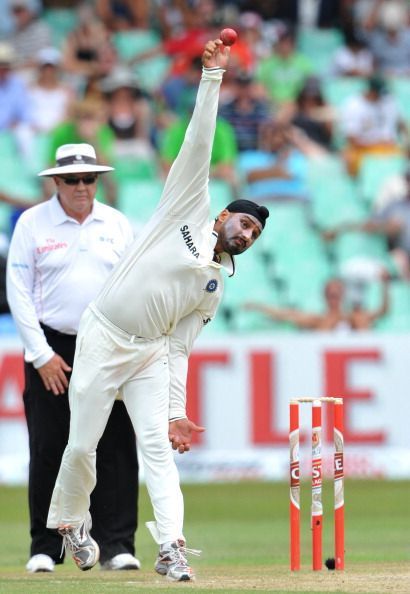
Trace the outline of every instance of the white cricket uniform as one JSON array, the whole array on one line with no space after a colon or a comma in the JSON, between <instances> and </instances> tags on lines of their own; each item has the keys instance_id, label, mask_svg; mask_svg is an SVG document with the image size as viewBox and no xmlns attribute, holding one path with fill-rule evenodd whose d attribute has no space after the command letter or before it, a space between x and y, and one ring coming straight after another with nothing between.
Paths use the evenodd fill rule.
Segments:
<instances>
[{"instance_id":1,"label":"white cricket uniform","mask_svg":"<svg viewBox=\"0 0 410 594\"><path fill-rule=\"evenodd\" d=\"M40 322L65 334L77 335L80 318L87 306L102 287L113 267L133 238L132 228L123 214L108 206L95 201L91 213L82 224L65 213L56 195L49 200L28 209L19 217L12 238L7 259L7 296L10 307L25 346L25 360L38 368L51 359L54 354L45 337Z\"/></svg>"},{"instance_id":2,"label":"white cricket uniform","mask_svg":"<svg viewBox=\"0 0 410 594\"><path fill-rule=\"evenodd\" d=\"M89 507L89 496L95 484L95 451L111 410L116 392L119 388L135 429L156 522L151 532L159 544L183 538L183 503L178 474L168 436L168 419L185 416L185 389L188 355L194 341L204 324L214 316L222 294L222 267L233 273L233 259L225 253L220 264L213 261L215 244L217 240L210 217L208 178L220 87L223 69L203 69L195 109L180 151L169 173L160 202L152 217L106 282L99 296L83 315L78 336L76 356L70 386L71 421L69 442L65 452L53 495L47 525L52 529L61 524L79 525L83 522Z\"/></svg>"}]
</instances>

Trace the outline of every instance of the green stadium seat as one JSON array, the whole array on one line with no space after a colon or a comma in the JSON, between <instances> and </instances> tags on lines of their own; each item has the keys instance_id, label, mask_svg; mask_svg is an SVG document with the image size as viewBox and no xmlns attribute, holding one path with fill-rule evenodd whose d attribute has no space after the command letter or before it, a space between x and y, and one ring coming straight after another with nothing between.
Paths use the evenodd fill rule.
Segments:
<instances>
[{"instance_id":1,"label":"green stadium seat","mask_svg":"<svg viewBox=\"0 0 410 594\"><path fill-rule=\"evenodd\" d=\"M164 185L162 180L159 179L155 180L125 181L118 186L118 197L117 206L119 210L133 222L139 225L143 224L148 221L155 209L160 199Z\"/></svg>"},{"instance_id":2,"label":"green stadium seat","mask_svg":"<svg viewBox=\"0 0 410 594\"><path fill-rule=\"evenodd\" d=\"M123 157L113 159L113 166L115 170L113 174L116 181L120 184L127 181L155 180L159 174L158 165L155 159L143 159L123 156Z\"/></svg>"},{"instance_id":3,"label":"green stadium seat","mask_svg":"<svg viewBox=\"0 0 410 594\"><path fill-rule=\"evenodd\" d=\"M389 86L399 105L400 110L403 118L407 121L408 125L410 122L410 81L409 77L393 77L389 82Z\"/></svg>"},{"instance_id":4,"label":"green stadium seat","mask_svg":"<svg viewBox=\"0 0 410 594\"><path fill-rule=\"evenodd\" d=\"M368 266L359 263L368 263L370 275L373 268L376 270L379 266L385 267L392 272L395 272L395 266L389 253L387 243L385 236L358 231L346 231L336 237L333 243L333 252L335 259L338 272L342 275L347 274L352 262L356 261L361 265Z\"/></svg>"},{"instance_id":5,"label":"green stadium seat","mask_svg":"<svg viewBox=\"0 0 410 594\"><path fill-rule=\"evenodd\" d=\"M404 155L391 155L387 156L377 155L367 155L363 159L359 169L357 181L359 194L371 207L376 200L378 193L385 182L391 177L404 172L406 168L407 161Z\"/></svg>"},{"instance_id":6,"label":"green stadium seat","mask_svg":"<svg viewBox=\"0 0 410 594\"><path fill-rule=\"evenodd\" d=\"M275 322L269 320L265 315L255 312L246 311L242 306L248 301L258 302L270 305L279 305L280 297L273 283L269 278L267 269L257 242L251 249L236 258L236 271L233 277L225 279L225 287L223 299L218 314L224 316L232 330L239 332L263 331L275 327Z\"/></svg>"},{"instance_id":7,"label":"green stadium seat","mask_svg":"<svg viewBox=\"0 0 410 594\"><path fill-rule=\"evenodd\" d=\"M311 210L313 222L321 229L331 229L345 223L363 221L368 217L369 211L364 201L360 200L357 185L346 172L340 159L335 157L324 158L311 160L308 170L307 183L310 191L312 206Z\"/></svg>"},{"instance_id":8,"label":"green stadium seat","mask_svg":"<svg viewBox=\"0 0 410 594\"><path fill-rule=\"evenodd\" d=\"M209 180L209 192L211 203L211 217L216 217L234 198L231 186L224 180L213 178Z\"/></svg>"},{"instance_id":9,"label":"green stadium seat","mask_svg":"<svg viewBox=\"0 0 410 594\"><path fill-rule=\"evenodd\" d=\"M360 94L366 87L366 79L359 77L327 77L323 79L322 84L323 92L325 100L331 105L338 109L339 109L349 97Z\"/></svg>"},{"instance_id":10,"label":"green stadium seat","mask_svg":"<svg viewBox=\"0 0 410 594\"><path fill-rule=\"evenodd\" d=\"M19 152L17 146L14 136L11 132L2 131L0 134L0 155L3 171L8 173L0 177L0 190L16 198L22 198L35 201L41 196L40 181L37 176L38 170L34 173L31 166L27 165ZM35 157L36 152L34 149L33 153Z\"/></svg>"},{"instance_id":11,"label":"green stadium seat","mask_svg":"<svg viewBox=\"0 0 410 594\"><path fill-rule=\"evenodd\" d=\"M286 202L272 202L267 205L270 212L270 216L267 222L265 230L258 241L258 245L265 254L269 257L274 257L283 250L291 243L293 244L298 243L308 236L312 233L308 220L309 212L309 206L303 202L290 201Z\"/></svg>"},{"instance_id":12,"label":"green stadium seat","mask_svg":"<svg viewBox=\"0 0 410 594\"><path fill-rule=\"evenodd\" d=\"M390 282L389 291L389 297L390 303L388 313L378 320L375 325L375 330L386 332L410 332L410 283L400 280L395 280ZM365 293L365 306L371 309L375 309L380 305L381 295L381 282L374 282L369 284Z\"/></svg>"},{"instance_id":13,"label":"green stadium seat","mask_svg":"<svg viewBox=\"0 0 410 594\"><path fill-rule=\"evenodd\" d=\"M306 29L300 29L297 38L297 48L311 60L315 68L316 73L321 74L327 74L335 51L344 44L342 32L338 29L333 28L323 29Z\"/></svg>"},{"instance_id":14,"label":"green stadium seat","mask_svg":"<svg viewBox=\"0 0 410 594\"><path fill-rule=\"evenodd\" d=\"M113 43L121 60L125 62L141 54L158 46L161 42L160 36L153 30L133 30L117 32L113 36ZM143 88L149 91L156 90L164 80L168 72L170 63L169 58L164 55L160 55L142 60L134 65L133 69L139 78Z\"/></svg>"},{"instance_id":15,"label":"green stadium seat","mask_svg":"<svg viewBox=\"0 0 410 594\"><path fill-rule=\"evenodd\" d=\"M43 10L42 17L50 28L52 37L52 45L58 48L61 48L65 39L70 32L76 27L78 20L76 11L72 9L56 8L48 8Z\"/></svg>"},{"instance_id":16,"label":"green stadium seat","mask_svg":"<svg viewBox=\"0 0 410 594\"><path fill-rule=\"evenodd\" d=\"M323 308L323 289L324 285L334 274L334 268L324 252L322 254L314 253L304 250L301 257L290 262L287 269L284 269L282 276L286 290L286 300L288 305L304 311L313 312L320 312Z\"/></svg>"}]
</instances>

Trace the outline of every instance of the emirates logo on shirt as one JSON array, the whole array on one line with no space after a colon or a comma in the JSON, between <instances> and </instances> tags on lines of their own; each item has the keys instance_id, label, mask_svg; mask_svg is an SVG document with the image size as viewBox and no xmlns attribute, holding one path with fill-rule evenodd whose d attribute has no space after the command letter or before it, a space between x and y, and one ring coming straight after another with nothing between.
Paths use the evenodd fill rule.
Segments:
<instances>
[{"instance_id":1,"label":"emirates logo on shirt","mask_svg":"<svg viewBox=\"0 0 410 594\"><path fill-rule=\"evenodd\" d=\"M68 248L68 243L66 242L57 242L53 240L48 239L46 245L38 246L36 248L36 253L39 254L43 254L49 252L56 251L54 250L64 249Z\"/></svg>"}]
</instances>

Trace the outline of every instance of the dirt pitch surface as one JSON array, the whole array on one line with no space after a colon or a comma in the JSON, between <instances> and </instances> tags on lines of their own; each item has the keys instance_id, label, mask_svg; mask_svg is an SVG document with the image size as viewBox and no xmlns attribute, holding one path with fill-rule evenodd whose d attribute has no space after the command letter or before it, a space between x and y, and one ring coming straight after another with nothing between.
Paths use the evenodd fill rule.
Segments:
<instances>
[{"instance_id":1,"label":"dirt pitch surface","mask_svg":"<svg viewBox=\"0 0 410 594\"><path fill-rule=\"evenodd\" d=\"M329 593L338 592L342 593L383 594L390 592L394 594L410 594L410 560L409 563L381 564L373 565L369 564L357 565L344 571L330 571L326 569L320 572L314 572L306 568L298 572L291 573L287 568L280 567L266 568L257 571L253 568L249 568L246 574L234 576L231 568L230 575L219 570L219 576L212 576L200 575L200 581L197 585L198 589L215 591L224 590L266 591L279 593Z\"/></svg>"},{"instance_id":2,"label":"dirt pitch surface","mask_svg":"<svg viewBox=\"0 0 410 594\"><path fill-rule=\"evenodd\" d=\"M320 572L312 572L307 567L296 573L292 573L284 566L271 566L239 568L233 572L232 567L203 568L198 570L197 581L188 583L171 583L155 575L152 571L142 570L136 574L132 572L88 572L83 574L71 571L57 572L53 574L20 575L12 574L0 574L0 592L6 594L33 594L77 592L99 594L168 592L177 588L181 593L181 588L194 592L238 593L261 591L279 594L336 593L386 594L410 594L410 563L399 563L356 564L342 572L330 571L326 569Z\"/></svg>"}]
</instances>

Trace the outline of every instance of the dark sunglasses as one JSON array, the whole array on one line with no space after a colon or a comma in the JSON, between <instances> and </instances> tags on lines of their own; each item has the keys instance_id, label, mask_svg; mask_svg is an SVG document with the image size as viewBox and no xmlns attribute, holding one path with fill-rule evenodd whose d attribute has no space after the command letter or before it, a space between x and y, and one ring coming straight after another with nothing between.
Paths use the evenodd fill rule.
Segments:
<instances>
[{"instance_id":1,"label":"dark sunglasses","mask_svg":"<svg viewBox=\"0 0 410 594\"><path fill-rule=\"evenodd\" d=\"M73 186L78 185L81 181L86 185L90 185L96 182L97 178L97 175L88 175L90 176L78 177L80 178L74 177L64 177L60 176L60 177L66 185Z\"/></svg>"}]
</instances>

